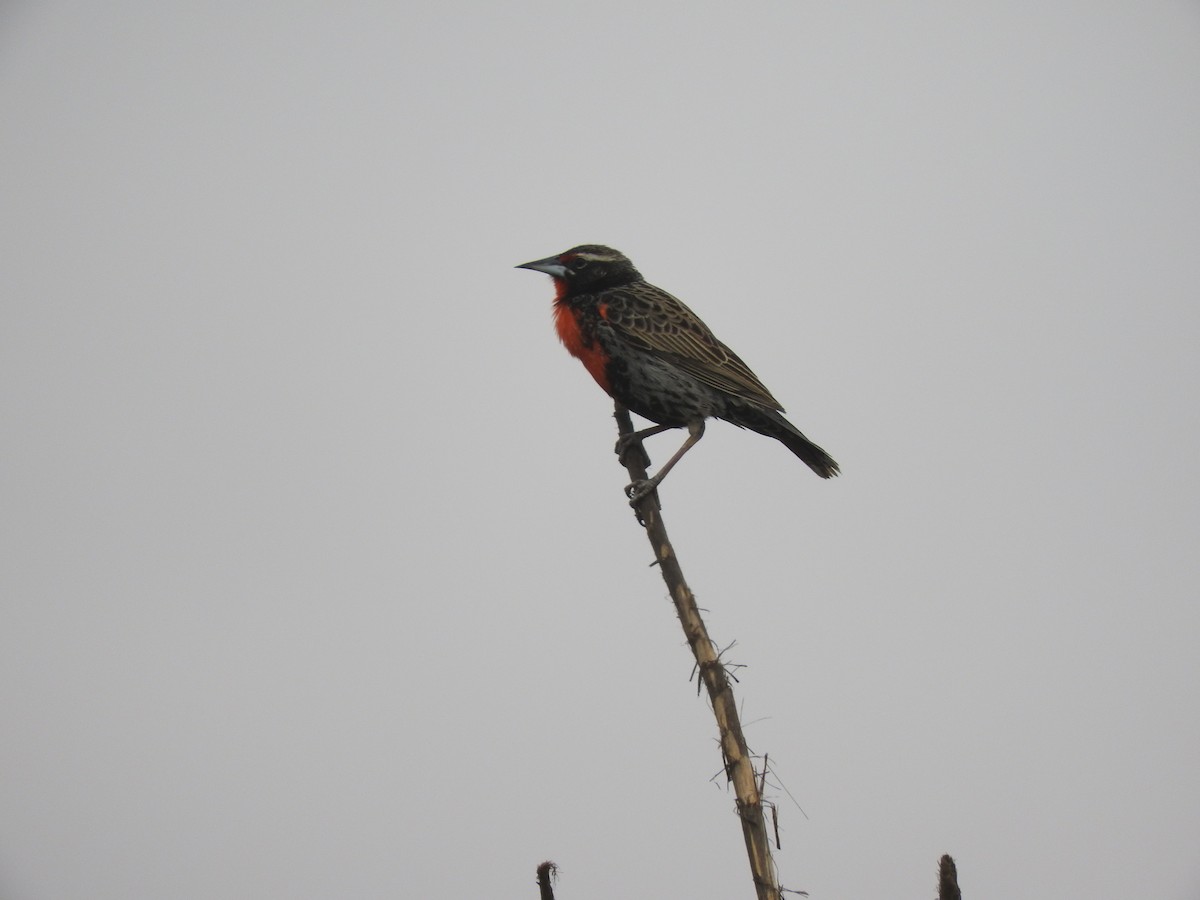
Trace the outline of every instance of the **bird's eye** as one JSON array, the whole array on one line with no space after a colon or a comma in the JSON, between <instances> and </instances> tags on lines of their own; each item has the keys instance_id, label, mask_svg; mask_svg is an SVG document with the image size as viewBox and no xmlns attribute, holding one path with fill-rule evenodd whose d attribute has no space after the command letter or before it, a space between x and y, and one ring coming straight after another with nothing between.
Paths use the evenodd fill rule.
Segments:
<instances>
[{"instance_id":1,"label":"bird's eye","mask_svg":"<svg viewBox=\"0 0 1200 900\"><path fill-rule=\"evenodd\" d=\"M575 272L586 268L589 263L588 259L584 257L576 257L571 262L571 267Z\"/></svg>"}]
</instances>

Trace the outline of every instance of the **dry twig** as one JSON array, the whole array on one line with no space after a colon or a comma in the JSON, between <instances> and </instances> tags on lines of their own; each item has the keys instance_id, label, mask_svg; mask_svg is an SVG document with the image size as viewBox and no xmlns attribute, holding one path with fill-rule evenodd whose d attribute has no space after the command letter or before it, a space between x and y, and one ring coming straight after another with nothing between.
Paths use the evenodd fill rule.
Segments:
<instances>
[{"instance_id":1,"label":"dry twig","mask_svg":"<svg viewBox=\"0 0 1200 900\"><path fill-rule=\"evenodd\" d=\"M554 900L554 894L552 885L552 881L556 878L558 869L556 864L551 861L544 861L537 868L537 874L540 893L540 900Z\"/></svg>"},{"instance_id":2,"label":"dry twig","mask_svg":"<svg viewBox=\"0 0 1200 900\"><path fill-rule=\"evenodd\" d=\"M938 896L939 900L961 900L961 892L957 880L957 871L953 858L947 854L941 858L939 866L939 885Z\"/></svg>"},{"instance_id":3,"label":"dry twig","mask_svg":"<svg viewBox=\"0 0 1200 900\"><path fill-rule=\"evenodd\" d=\"M718 727L723 760L734 789L748 857L758 900L780 900L780 890L772 856L762 800L751 757L743 732L727 670L710 638L691 591L686 582L662 520L657 492L652 492L634 505L639 521L644 524L658 565L676 608L687 641L693 653L701 680L706 688ZM644 451L640 453L626 453L622 460L633 482L647 479ZM629 412L618 404L615 414L620 435L632 434L634 430Z\"/></svg>"}]
</instances>

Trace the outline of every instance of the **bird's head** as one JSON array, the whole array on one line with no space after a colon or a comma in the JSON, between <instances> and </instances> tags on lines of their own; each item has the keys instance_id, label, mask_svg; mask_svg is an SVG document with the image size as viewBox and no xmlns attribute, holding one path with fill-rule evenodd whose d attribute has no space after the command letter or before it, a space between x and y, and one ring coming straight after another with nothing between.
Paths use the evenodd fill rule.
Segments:
<instances>
[{"instance_id":1,"label":"bird's head","mask_svg":"<svg viewBox=\"0 0 1200 900\"><path fill-rule=\"evenodd\" d=\"M516 267L546 273L554 278L560 297L588 293L641 280L641 276L628 258L618 251L602 245L580 245L558 255L522 264Z\"/></svg>"}]
</instances>

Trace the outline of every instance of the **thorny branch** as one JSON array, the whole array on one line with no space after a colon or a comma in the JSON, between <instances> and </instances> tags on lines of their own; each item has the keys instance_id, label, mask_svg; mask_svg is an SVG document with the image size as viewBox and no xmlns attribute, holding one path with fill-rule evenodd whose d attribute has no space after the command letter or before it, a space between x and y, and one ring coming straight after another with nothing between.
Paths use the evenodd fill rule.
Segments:
<instances>
[{"instance_id":1,"label":"thorny branch","mask_svg":"<svg viewBox=\"0 0 1200 900\"><path fill-rule=\"evenodd\" d=\"M750 753L742 729L728 673L709 635L665 529L656 492L652 492L634 505L639 521L644 525L658 565L676 608L686 638L696 660L696 668L707 691L718 727L723 761L735 791L738 812L758 900L780 900L780 889L773 861L761 794ZM622 460L633 482L648 478L645 453L625 453ZM615 414L620 435L631 435L634 431L629 411L618 405Z\"/></svg>"}]
</instances>

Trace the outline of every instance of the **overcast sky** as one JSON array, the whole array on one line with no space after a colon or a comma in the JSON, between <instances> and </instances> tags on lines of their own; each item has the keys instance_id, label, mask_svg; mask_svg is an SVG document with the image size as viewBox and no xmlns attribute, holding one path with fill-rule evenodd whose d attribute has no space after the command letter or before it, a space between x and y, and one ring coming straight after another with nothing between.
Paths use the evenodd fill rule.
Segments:
<instances>
[{"instance_id":1,"label":"overcast sky","mask_svg":"<svg viewBox=\"0 0 1200 900\"><path fill-rule=\"evenodd\" d=\"M558 861L562 899L753 896L709 711L688 680L692 663L646 542L624 501L609 400L554 339L549 279L512 266L590 241L623 249L650 280L681 297L756 370L798 426L842 463L843 477L823 483L776 442L717 423L663 486L666 521L715 639L732 649L750 745L773 762L783 884L820 900L932 897L938 856L954 855L967 898L1200 898L1200 7L1195 3L448 3L9 2L0 9L0 525L0 896L7 900L534 897L537 862ZM679 444L673 433L649 444L657 465Z\"/></svg>"}]
</instances>

